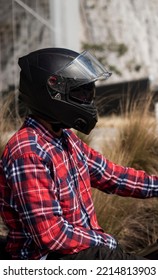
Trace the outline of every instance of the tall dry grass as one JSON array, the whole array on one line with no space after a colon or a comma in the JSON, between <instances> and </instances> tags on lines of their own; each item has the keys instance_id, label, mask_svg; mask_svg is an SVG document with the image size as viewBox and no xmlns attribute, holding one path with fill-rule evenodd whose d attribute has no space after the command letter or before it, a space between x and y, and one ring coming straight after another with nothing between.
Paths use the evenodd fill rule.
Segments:
<instances>
[{"instance_id":1,"label":"tall dry grass","mask_svg":"<svg viewBox=\"0 0 158 280\"><path fill-rule=\"evenodd\" d=\"M158 136L157 123L154 115L150 110L152 99L152 94L146 97L145 102L137 102L127 104L127 108L121 116L113 116L109 123L109 118L105 118L101 120L101 125L105 135L107 134L104 132L114 125L115 127L115 132L111 140L105 137L100 144L102 152L107 158L114 162L125 166L129 166L138 169L142 169L149 174L158 174ZM128 252L136 252L144 248L154 242L158 239L158 198L153 198L144 200L131 198L125 198L117 196L104 194L94 189L93 194L94 202L98 219L100 224L104 230L114 235Z\"/></svg>"},{"instance_id":2,"label":"tall dry grass","mask_svg":"<svg viewBox=\"0 0 158 280\"><path fill-rule=\"evenodd\" d=\"M7 141L15 131L22 123L22 119L18 115L15 110L15 92L10 92L10 93L0 99L0 154L1 154Z\"/></svg>"}]
</instances>

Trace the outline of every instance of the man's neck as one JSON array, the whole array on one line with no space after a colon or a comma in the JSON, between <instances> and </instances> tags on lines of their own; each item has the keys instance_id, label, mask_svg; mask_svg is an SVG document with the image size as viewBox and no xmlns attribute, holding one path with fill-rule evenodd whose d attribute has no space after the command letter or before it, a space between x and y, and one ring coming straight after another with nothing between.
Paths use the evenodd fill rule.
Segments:
<instances>
[{"instance_id":1,"label":"man's neck","mask_svg":"<svg viewBox=\"0 0 158 280\"><path fill-rule=\"evenodd\" d=\"M47 121L44 120L38 117L35 118L49 131L52 135L53 133L53 136L57 137L61 137L63 129L61 127L59 131L54 131L53 128L52 124Z\"/></svg>"}]
</instances>

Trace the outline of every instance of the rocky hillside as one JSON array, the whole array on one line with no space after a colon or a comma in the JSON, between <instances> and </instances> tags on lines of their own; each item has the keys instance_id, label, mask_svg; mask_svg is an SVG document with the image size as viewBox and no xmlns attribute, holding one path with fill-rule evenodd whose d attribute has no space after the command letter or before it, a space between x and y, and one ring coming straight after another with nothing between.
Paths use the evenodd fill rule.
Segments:
<instances>
[{"instance_id":1,"label":"rocky hillside","mask_svg":"<svg viewBox=\"0 0 158 280\"><path fill-rule=\"evenodd\" d=\"M88 47L94 49L97 55L108 67L114 73L110 80L115 81L137 79L144 77L150 77L155 84L158 84L158 1L156 0L98 0L81 0L81 9L82 21L84 25L83 47Z\"/></svg>"}]
</instances>

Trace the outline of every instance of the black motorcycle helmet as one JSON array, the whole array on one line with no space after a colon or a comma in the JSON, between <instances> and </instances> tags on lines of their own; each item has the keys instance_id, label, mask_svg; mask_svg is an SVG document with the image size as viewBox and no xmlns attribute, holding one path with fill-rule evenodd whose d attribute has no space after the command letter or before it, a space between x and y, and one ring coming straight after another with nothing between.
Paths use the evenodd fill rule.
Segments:
<instances>
[{"instance_id":1,"label":"black motorcycle helmet","mask_svg":"<svg viewBox=\"0 0 158 280\"><path fill-rule=\"evenodd\" d=\"M93 55L86 51L80 54L71 50L60 48L47 48L32 52L25 56L19 58L19 65L21 69L20 76L20 83L19 87L20 93L19 97L26 104L33 114L38 116L46 120L52 124L52 127L56 128L56 132L60 128L73 128L86 134L89 134L94 127L97 121L97 110L94 103L95 91L95 86L94 82L102 76L106 79L111 75L99 62Z\"/></svg>"}]
</instances>

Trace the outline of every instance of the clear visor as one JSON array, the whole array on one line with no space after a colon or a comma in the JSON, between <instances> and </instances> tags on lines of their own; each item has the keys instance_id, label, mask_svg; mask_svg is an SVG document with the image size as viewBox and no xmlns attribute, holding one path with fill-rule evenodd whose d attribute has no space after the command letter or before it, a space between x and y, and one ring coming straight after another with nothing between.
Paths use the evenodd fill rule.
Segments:
<instances>
[{"instance_id":1,"label":"clear visor","mask_svg":"<svg viewBox=\"0 0 158 280\"><path fill-rule=\"evenodd\" d=\"M106 79L108 79L111 75L97 59L88 51L84 51L77 57L71 62L59 70L51 76L50 76L48 80L48 84L51 88L60 92L63 93L88 83L93 82L101 78Z\"/></svg>"}]
</instances>

